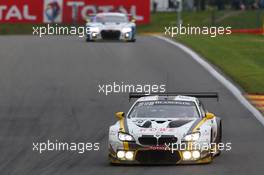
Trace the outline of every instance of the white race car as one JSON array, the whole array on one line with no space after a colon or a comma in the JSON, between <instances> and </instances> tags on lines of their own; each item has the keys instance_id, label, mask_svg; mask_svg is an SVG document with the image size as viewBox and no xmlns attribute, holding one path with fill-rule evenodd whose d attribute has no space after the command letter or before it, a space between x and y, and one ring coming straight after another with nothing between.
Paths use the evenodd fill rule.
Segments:
<instances>
[{"instance_id":1,"label":"white race car","mask_svg":"<svg viewBox=\"0 0 264 175\"><path fill-rule=\"evenodd\" d=\"M116 113L118 120L114 125L110 126L109 131L109 159L112 164L166 164L170 163L175 164L189 164L210 163L216 155L221 154L218 146L221 142L222 134L222 128L221 119L212 114L207 112L198 98L218 98L218 95L214 93L180 93L180 95L174 93L163 95L152 95L148 96L140 94L130 94L130 98L138 98L126 115L122 112Z\"/></svg>"},{"instance_id":2,"label":"white race car","mask_svg":"<svg viewBox=\"0 0 264 175\"><path fill-rule=\"evenodd\" d=\"M90 18L87 23L86 26L88 30L87 38L87 42L103 39L122 40L126 41L135 42L136 40L135 36L136 34L136 26L135 21L133 18L130 22L127 15L122 13L98 13Z\"/></svg>"}]
</instances>

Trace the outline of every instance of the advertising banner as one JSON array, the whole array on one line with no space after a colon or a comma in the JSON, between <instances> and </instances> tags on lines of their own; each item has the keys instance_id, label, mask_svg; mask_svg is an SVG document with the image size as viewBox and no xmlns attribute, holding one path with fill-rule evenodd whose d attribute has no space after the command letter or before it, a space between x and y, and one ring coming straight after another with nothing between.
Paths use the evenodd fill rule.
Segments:
<instances>
[{"instance_id":1,"label":"advertising banner","mask_svg":"<svg viewBox=\"0 0 264 175\"><path fill-rule=\"evenodd\" d=\"M38 0L34 1L30 0L0 0L0 23L62 23L66 24L77 23L84 23L89 16L101 12L120 12L125 13L136 18L138 24L144 24L149 23L150 19L150 0L85 0Z\"/></svg>"},{"instance_id":2,"label":"advertising banner","mask_svg":"<svg viewBox=\"0 0 264 175\"><path fill-rule=\"evenodd\" d=\"M29 0L0 0L0 23L41 23L43 20L43 1L41 0L33 0L35 1Z\"/></svg>"}]
</instances>

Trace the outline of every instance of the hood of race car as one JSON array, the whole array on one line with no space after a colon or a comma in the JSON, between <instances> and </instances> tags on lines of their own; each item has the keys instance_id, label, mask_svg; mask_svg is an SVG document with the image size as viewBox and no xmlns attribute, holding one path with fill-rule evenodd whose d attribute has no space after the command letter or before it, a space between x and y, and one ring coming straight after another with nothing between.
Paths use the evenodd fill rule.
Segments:
<instances>
[{"instance_id":1,"label":"hood of race car","mask_svg":"<svg viewBox=\"0 0 264 175\"><path fill-rule=\"evenodd\" d=\"M150 118L145 118L143 119L128 119L127 121L127 125L129 133L134 136L139 137L143 135L176 135L179 137L181 137L186 134L192 128L194 123L201 119L194 118L184 119L167 118L169 119L159 118L152 119Z\"/></svg>"},{"instance_id":2,"label":"hood of race car","mask_svg":"<svg viewBox=\"0 0 264 175\"><path fill-rule=\"evenodd\" d=\"M130 23L90 23L89 26L96 27L98 27L102 30L122 30L124 28L128 27L132 27L132 24Z\"/></svg>"}]
</instances>

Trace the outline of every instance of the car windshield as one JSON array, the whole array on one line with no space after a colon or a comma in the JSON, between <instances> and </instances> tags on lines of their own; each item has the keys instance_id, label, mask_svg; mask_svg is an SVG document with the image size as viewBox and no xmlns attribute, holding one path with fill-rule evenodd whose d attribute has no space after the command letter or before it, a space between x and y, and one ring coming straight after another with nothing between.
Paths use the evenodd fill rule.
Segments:
<instances>
[{"instance_id":1,"label":"car windshield","mask_svg":"<svg viewBox=\"0 0 264 175\"><path fill-rule=\"evenodd\" d=\"M126 16L110 15L99 15L94 18L94 22L103 23L124 23L128 22L128 20Z\"/></svg>"},{"instance_id":2,"label":"car windshield","mask_svg":"<svg viewBox=\"0 0 264 175\"><path fill-rule=\"evenodd\" d=\"M140 102L135 105L132 111L129 116L129 118L198 118L199 116L197 109L194 102L178 101L147 101L145 102Z\"/></svg>"}]
</instances>

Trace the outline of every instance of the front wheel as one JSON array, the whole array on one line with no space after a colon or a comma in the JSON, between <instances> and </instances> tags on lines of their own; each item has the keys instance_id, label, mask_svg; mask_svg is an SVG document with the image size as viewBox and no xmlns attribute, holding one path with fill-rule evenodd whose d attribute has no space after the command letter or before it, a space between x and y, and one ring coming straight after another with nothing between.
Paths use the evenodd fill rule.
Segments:
<instances>
[{"instance_id":1,"label":"front wheel","mask_svg":"<svg viewBox=\"0 0 264 175\"><path fill-rule=\"evenodd\" d=\"M136 39L134 38L130 40L127 41L130 42L136 42Z\"/></svg>"},{"instance_id":2,"label":"front wheel","mask_svg":"<svg viewBox=\"0 0 264 175\"><path fill-rule=\"evenodd\" d=\"M86 39L86 42L93 42L94 40L93 41L89 35L88 35Z\"/></svg>"},{"instance_id":3,"label":"front wheel","mask_svg":"<svg viewBox=\"0 0 264 175\"><path fill-rule=\"evenodd\" d=\"M217 122L218 128L217 129L217 133L216 144L219 145L217 144L222 143L222 122L220 120ZM216 155L217 156L218 156L222 153L221 152L219 149Z\"/></svg>"},{"instance_id":4,"label":"front wheel","mask_svg":"<svg viewBox=\"0 0 264 175\"><path fill-rule=\"evenodd\" d=\"M88 39L87 37L86 42L94 42L94 40Z\"/></svg>"}]
</instances>

